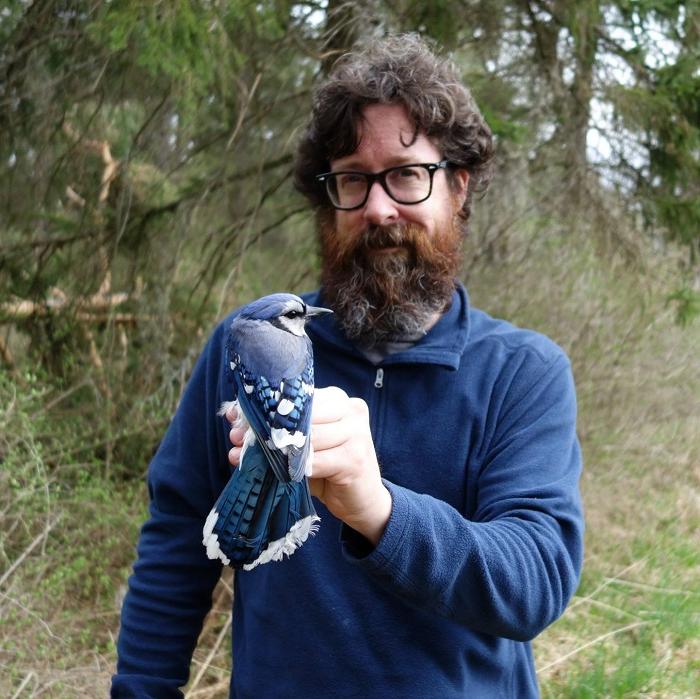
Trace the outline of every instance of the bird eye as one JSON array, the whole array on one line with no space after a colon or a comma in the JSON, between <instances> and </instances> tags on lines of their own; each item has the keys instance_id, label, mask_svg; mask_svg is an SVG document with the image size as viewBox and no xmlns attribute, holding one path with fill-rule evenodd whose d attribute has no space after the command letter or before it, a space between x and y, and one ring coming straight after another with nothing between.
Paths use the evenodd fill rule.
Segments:
<instances>
[{"instance_id":1,"label":"bird eye","mask_svg":"<svg viewBox=\"0 0 700 699\"><path fill-rule=\"evenodd\" d=\"M290 319L293 319L298 317L302 314L300 312L295 310L292 310L284 314L284 316Z\"/></svg>"}]
</instances>

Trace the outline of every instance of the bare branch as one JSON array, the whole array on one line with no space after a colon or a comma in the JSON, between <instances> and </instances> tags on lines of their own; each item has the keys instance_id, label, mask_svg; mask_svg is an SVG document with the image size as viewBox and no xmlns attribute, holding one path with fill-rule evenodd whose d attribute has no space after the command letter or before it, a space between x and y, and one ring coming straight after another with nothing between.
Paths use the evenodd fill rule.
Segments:
<instances>
[{"instance_id":1,"label":"bare branch","mask_svg":"<svg viewBox=\"0 0 700 699\"><path fill-rule=\"evenodd\" d=\"M50 532L60 519L60 516L50 522L48 522L43 530L25 549L22 553L5 572L0 579L0 586L2 586L21 565L37 546L44 542Z\"/></svg>"},{"instance_id":2,"label":"bare branch","mask_svg":"<svg viewBox=\"0 0 700 699\"><path fill-rule=\"evenodd\" d=\"M31 317L42 317L70 310L78 310L77 316L99 312L104 312L137 297L124 292L109 294L98 293L88 297L79 298L71 301L60 288L55 287L51 290L52 296L44 301L34 301L22 299L0 304L0 312L6 319L21 320Z\"/></svg>"}]
</instances>

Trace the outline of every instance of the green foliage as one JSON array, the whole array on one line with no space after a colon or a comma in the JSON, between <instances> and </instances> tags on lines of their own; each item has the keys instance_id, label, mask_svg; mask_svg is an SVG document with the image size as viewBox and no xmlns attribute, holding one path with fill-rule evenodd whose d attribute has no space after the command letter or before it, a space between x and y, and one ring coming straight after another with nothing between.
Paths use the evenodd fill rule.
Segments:
<instances>
[{"instance_id":1,"label":"green foliage","mask_svg":"<svg viewBox=\"0 0 700 699\"><path fill-rule=\"evenodd\" d=\"M638 53L632 59L636 77L634 85L614 85L607 91L622 124L638 137L648 154L648 166L635 174L635 188L650 227L661 226L672 237L688 247L691 266L697 264L700 224L700 209L698 205L700 178L700 55L697 24L700 8L695 2L683 4L652 1L622 5L623 15L641 39ZM651 54L653 47L659 52L658 39L652 44L649 39L651 32L665 34L668 43L663 50L672 53L661 62Z\"/></svg>"},{"instance_id":2,"label":"green foliage","mask_svg":"<svg viewBox=\"0 0 700 699\"><path fill-rule=\"evenodd\" d=\"M651 22L657 22L665 20L670 21L677 21L681 13L688 9L692 8L693 2L687 3L680 3L675 0L622 0L616 4L623 16L629 21L635 22L635 26L642 28L646 26Z\"/></svg>"},{"instance_id":3,"label":"green foliage","mask_svg":"<svg viewBox=\"0 0 700 699\"><path fill-rule=\"evenodd\" d=\"M518 144L522 144L525 140L529 130L525 124L514 121L507 118L487 107L482 110L483 116L495 137L509 141Z\"/></svg>"},{"instance_id":4,"label":"green foliage","mask_svg":"<svg viewBox=\"0 0 700 699\"><path fill-rule=\"evenodd\" d=\"M142 66L154 76L162 74L175 79L191 74L205 82L213 77L213 69L207 43L211 25L207 25L207 17L196 4L179 0L168 3L136 3L123 0L103 5L99 17L88 26L88 35L97 42L102 40L110 51L119 52L127 50L137 56L137 64Z\"/></svg>"},{"instance_id":5,"label":"green foliage","mask_svg":"<svg viewBox=\"0 0 700 699\"><path fill-rule=\"evenodd\" d=\"M686 326L700 315L700 293L687 286L684 286L667 297L669 303L674 303L676 307L676 318L680 325Z\"/></svg>"},{"instance_id":6,"label":"green foliage","mask_svg":"<svg viewBox=\"0 0 700 699\"><path fill-rule=\"evenodd\" d=\"M415 29L437 40L441 45L450 47L457 43L460 30L459 24L454 21L454 3L449 0L435 0L429 4L418 0L406 0L397 4L399 11L404 17L409 18L410 28Z\"/></svg>"}]
</instances>

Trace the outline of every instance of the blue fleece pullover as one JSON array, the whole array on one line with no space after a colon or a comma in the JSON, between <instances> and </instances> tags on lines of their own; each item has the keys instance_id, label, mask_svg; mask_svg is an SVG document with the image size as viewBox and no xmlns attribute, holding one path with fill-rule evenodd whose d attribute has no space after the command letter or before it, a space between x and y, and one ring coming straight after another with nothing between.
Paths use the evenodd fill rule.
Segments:
<instances>
[{"instance_id":1,"label":"blue fleece pullover","mask_svg":"<svg viewBox=\"0 0 700 699\"><path fill-rule=\"evenodd\" d=\"M465 289L458 287L448 311L419 343L372 366L339 332L331 315L314 321L307 328L314 344L316 386L336 385L368 402L377 457L394 506L383 537L375 548L316 503L322 520L319 533L288 559L234 575L232 698L295 699L336 697L450 699L526 698L539 696L529 641L562 613L577 584L582 558L583 520L578 486L581 464L575 429L575 394L569 363L562 350L542 335L517 328L470 307ZM178 697L188 675L190 659L221 565L207 560L201 541L203 521L229 477L227 424L215 414L220 401L232 399L230 384L224 379L223 348L229 318L218 326L199 360L171 426L149 468L150 518L144 525L122 615L118 666L111 693L115 697ZM316 293L306 298L313 305L323 305Z\"/></svg>"}]
</instances>

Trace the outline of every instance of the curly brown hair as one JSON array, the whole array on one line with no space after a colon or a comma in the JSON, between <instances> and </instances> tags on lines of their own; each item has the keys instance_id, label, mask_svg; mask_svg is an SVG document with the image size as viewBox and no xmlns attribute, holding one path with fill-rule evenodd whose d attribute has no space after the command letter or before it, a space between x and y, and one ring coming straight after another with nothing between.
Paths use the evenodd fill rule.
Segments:
<instances>
[{"instance_id":1,"label":"curly brown hair","mask_svg":"<svg viewBox=\"0 0 700 699\"><path fill-rule=\"evenodd\" d=\"M337 61L327 79L315 92L311 118L299 144L294 171L296 189L306 196L315 209L327 211L330 207L323 185L317 182L313 176L330 170L330 160L354 153L359 144L358 127L364 106L371 104L402 104L415 125L415 138L421 131L434 141L446 159L456 167L466 169L470 176L467 196L460 215L465 223L470 216L472 193L486 190L491 178L493 155L492 135L469 91L458 79L455 66L448 60L439 56L417 34L404 34L373 40L343 56Z\"/></svg>"}]
</instances>

